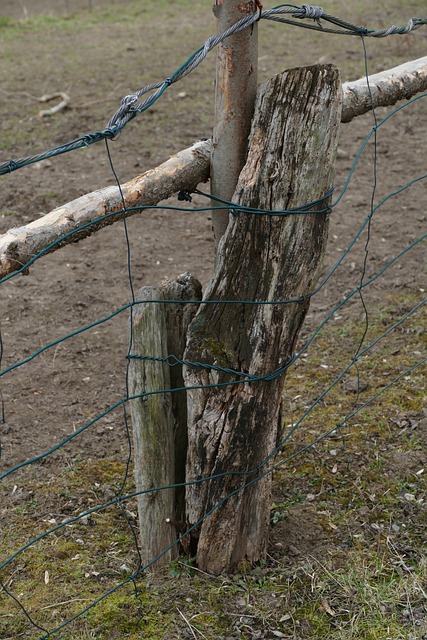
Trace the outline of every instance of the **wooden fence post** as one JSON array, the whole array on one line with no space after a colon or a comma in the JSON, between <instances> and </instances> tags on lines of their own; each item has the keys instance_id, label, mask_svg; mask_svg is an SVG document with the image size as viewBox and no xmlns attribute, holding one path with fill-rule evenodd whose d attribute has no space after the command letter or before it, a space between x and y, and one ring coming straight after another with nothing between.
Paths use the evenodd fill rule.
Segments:
<instances>
[{"instance_id":1,"label":"wooden fence post","mask_svg":"<svg viewBox=\"0 0 427 640\"><path fill-rule=\"evenodd\" d=\"M240 173L246 159L247 143L250 130L257 88L258 40L258 27L256 23L246 29L225 39L219 46L218 52L216 76L215 115L212 144L211 175L211 194L226 200L231 201ZM253 0L215 0L213 11L218 20L218 31L222 33L239 20L257 11L257 3ZM212 217L215 243L218 244L228 225L228 211L213 212ZM217 202L213 201L213 206L218 206Z\"/></svg>"},{"instance_id":2,"label":"wooden fence post","mask_svg":"<svg viewBox=\"0 0 427 640\"><path fill-rule=\"evenodd\" d=\"M202 300L202 288L199 281L187 272L173 279L162 281L159 286L159 293L164 300L172 300L176 301L164 305L167 336L167 350L172 359L169 373L171 389L179 389L184 387L183 369L182 365L176 363L174 359L181 360L185 351L188 326L196 314L198 308L198 304L184 304L189 300ZM175 484L185 483L186 478L186 461L188 442L187 396L185 391L179 391L171 394L172 400L172 417L174 441L175 476ZM185 531L185 487L178 487L175 492L175 524L180 532Z\"/></svg>"},{"instance_id":3,"label":"wooden fence post","mask_svg":"<svg viewBox=\"0 0 427 640\"><path fill-rule=\"evenodd\" d=\"M174 303L146 302L134 307L132 321L132 346L129 370L129 392L132 397L146 392L182 388L184 384L181 364L186 342L187 327L197 312L198 304L184 304L188 300L196 301L201 299L201 285L190 273L184 273L174 279L161 281L159 287L145 286L137 293L137 300L174 300ZM137 491L185 482L185 467L187 448L187 408L185 391L169 393L157 393L153 395L135 399L130 402L134 447L134 472ZM182 487L138 495L138 507L142 563L148 564L176 540L178 530L183 532L185 524L185 489ZM176 557L178 550L176 545L155 564L156 568ZM142 359L145 355L169 361Z\"/></svg>"},{"instance_id":4,"label":"wooden fence post","mask_svg":"<svg viewBox=\"0 0 427 640\"><path fill-rule=\"evenodd\" d=\"M290 304L258 305L203 303L189 328L185 359L239 371L255 376L265 376L286 365L292 359L298 334L308 309L309 300L305 298L313 289L318 278L327 241L328 214L323 212L276 217L239 213L232 220L220 245L216 272L204 296L207 301L226 299L253 301L304 300ZM280 440L282 419L280 412L284 374L271 380L189 390L189 448L187 460L187 481L197 481L216 474L226 474L220 478L187 487L186 503L189 525L196 523L218 504L225 500L193 534L193 544L197 546L197 562L200 569L215 573L235 570L241 561L255 562L266 556L272 475L262 476L263 462ZM323 198L332 185L341 111L342 93L338 70L330 65L289 70L259 89L247 161L232 200L243 205L263 209L287 209ZM183 369L187 386L214 385L242 379L231 374L188 365ZM244 490L239 490L259 474L259 480ZM328 198L313 210L324 209L330 203Z\"/></svg>"},{"instance_id":5,"label":"wooden fence post","mask_svg":"<svg viewBox=\"0 0 427 640\"><path fill-rule=\"evenodd\" d=\"M136 491L144 491L158 487L173 485L175 476L174 463L174 441L171 411L171 394L160 393L130 400L134 447L134 471ZM150 492L138 495L138 509L141 545L141 557L144 565L149 563L176 540L176 529L173 523L175 511L174 489ZM133 307L132 330L132 356L154 355L160 358L167 357L166 324L164 304L146 303ZM129 369L129 392L132 397L146 392L170 389L169 366L164 362L145 361L137 358L131 358ZM156 287L145 286L137 294L137 300L159 300L159 292ZM176 557L178 551L174 546L159 561L156 566L160 566Z\"/></svg>"}]
</instances>

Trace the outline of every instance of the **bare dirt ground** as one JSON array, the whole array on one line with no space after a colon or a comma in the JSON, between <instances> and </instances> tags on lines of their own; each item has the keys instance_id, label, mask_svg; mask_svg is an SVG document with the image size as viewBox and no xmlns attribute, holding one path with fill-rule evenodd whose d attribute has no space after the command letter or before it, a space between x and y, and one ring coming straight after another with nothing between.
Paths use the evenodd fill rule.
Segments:
<instances>
[{"instance_id":1,"label":"bare dirt ground","mask_svg":"<svg viewBox=\"0 0 427 640\"><path fill-rule=\"evenodd\" d=\"M22 157L104 127L123 95L151 81L167 77L215 28L210 15L210 0L189 13L187 2L185 22L177 9L161 2L160 20L149 2L136 14L113 19L109 13L125 3L39 0L26 3L3 0L0 7L0 45L3 53L0 74L0 160ZM108 316L130 300L129 266L134 289L189 270L206 285L213 271L214 251L209 213L152 209L128 220L129 248L120 222L77 244L66 247L38 261L28 274L3 283L0 313L2 348L1 370L27 358L46 345ZM1 473L28 459L38 457L124 397L129 333L127 312L56 345L0 379L6 422L0 426L1 451L0 466ZM426 172L427 100L421 99L399 113L378 130L376 184L374 191L373 144L368 145L356 168L346 194L331 215L330 244L323 271L327 275L356 234L372 204ZM175 152L210 134L212 116L214 56L177 88L171 88L153 108L132 123L110 147L115 170L122 182L156 165ZM84 193L115 182L103 144L34 165L0 178L0 233L22 225ZM324 38L305 32L286 38L281 27L268 24L261 38L260 59L261 80L291 65L331 61L341 67L344 80L364 75L361 42L352 39ZM365 280L375 274L397 254L426 232L427 191L423 180L384 204L374 216L371 228ZM36 472L53 478L63 468L85 459L126 459L128 447L120 409L107 415L84 433L36 465ZM376 310L402 298L420 299L425 285L425 256L422 242L394 265L366 293L366 303ZM352 251L313 302L302 341L360 281L367 236L365 231ZM426 30L407 37L367 44L370 73L425 54ZM340 193L360 146L374 124L372 113L342 127L336 179L336 195ZM312 518L308 504L276 529L271 541L273 555L284 540L300 553L314 553L321 533L313 518L310 536L296 535ZM374 7L357 21L381 26L421 14L420 2L407 2L403 8L392 2L381 12ZM51 118L38 118L39 103L28 96L66 90L71 96L71 108ZM356 298L345 310L347 323L363 323L363 308ZM17 19L48 15L62 23L22 22L18 28L1 22L2 18ZM422 453L416 459L391 458L390 476L407 465L422 467ZM345 3L335 2L332 13L343 15ZM347 349L353 353L359 337L355 335ZM204 199L195 196L192 206L204 206ZM379 121L392 110L377 110ZM423 331L421 318L417 330ZM180 205L175 199L167 204Z\"/></svg>"},{"instance_id":2,"label":"bare dirt ground","mask_svg":"<svg viewBox=\"0 0 427 640\"><path fill-rule=\"evenodd\" d=\"M40 453L123 396L128 332L126 313L107 324L100 325L70 341L59 344L1 381L7 419L2 434L2 465L4 469ZM18 277L4 284L2 310L3 368L28 356L41 346L100 319L130 301L126 246L123 225L117 224L91 238L45 258L34 266L29 277ZM38 39L28 41L19 71L15 42L4 43L13 54L9 71L3 70L3 115L1 128L10 141L1 159L13 158L63 142L91 129L102 127L115 107L114 99L101 104L103 121L90 114L105 94L100 85L108 86L105 77L94 79L89 66L83 91L79 76L82 67L77 66L61 80L61 67L67 65L67 49L54 63ZM214 252L209 214L150 210L128 221L133 288L189 271L206 284L212 272ZM103 145L35 164L2 178L0 230L18 226L92 189L115 183ZM209 134L209 126L201 124L202 115L190 104L190 95L177 99L181 86L123 132L119 140L110 144L115 169L122 182L166 159L168 152L176 151ZM395 117L378 132L378 170L375 202L425 171L425 151L419 142L426 138L426 101L420 100ZM419 236L426 224L425 187L423 182L383 206L374 220L368 258L368 277ZM368 212L373 188L373 150L371 144L359 162L347 193L331 218L330 246L325 265L326 275L353 237ZM365 235L312 305L311 325L347 291L358 285ZM357 152L374 123L371 113L343 127L337 168L336 193L340 192ZM422 247L412 251L375 285L375 291L403 289L418 292ZM89 106L85 109L77 100L70 110L48 120L36 117L40 106L20 92L38 95L55 89L79 92ZM74 442L72 449L102 455L105 441L90 437ZM31 13L60 14L60 7L48 1L33 3ZM88 46L81 33L71 30L69 46L75 57L77 48ZM98 63L103 57L102 30L90 44ZM417 40L413 53L409 45L396 43L399 56L414 57L421 46ZM2 3L1 15L21 16L21 10L13 3ZM207 115L213 91L200 99ZM41 57L35 73L28 57L32 55ZM6 119L19 107L19 121ZM121 446L122 435L119 429L113 449ZM352 57L361 57L360 47L353 45ZM133 46L126 44L127 56L134 57ZM204 206L208 202L195 198L195 205ZM270 56L261 56L261 65L267 64ZM379 109L378 118L384 117L387 111ZM181 205L175 198L171 206ZM114 85L118 76L112 71Z\"/></svg>"}]
</instances>

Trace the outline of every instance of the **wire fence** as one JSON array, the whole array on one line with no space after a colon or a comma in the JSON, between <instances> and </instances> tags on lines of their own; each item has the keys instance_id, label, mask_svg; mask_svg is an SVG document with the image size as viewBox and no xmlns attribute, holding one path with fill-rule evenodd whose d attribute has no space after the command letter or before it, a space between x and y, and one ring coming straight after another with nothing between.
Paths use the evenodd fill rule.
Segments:
<instances>
[{"instance_id":1,"label":"wire fence","mask_svg":"<svg viewBox=\"0 0 427 640\"><path fill-rule=\"evenodd\" d=\"M174 546L179 545L226 501L263 477L284 466L348 424L352 419L378 400L384 393L424 367L427 359L421 355L393 378L370 394L362 394L360 365L368 357L375 357L376 352L392 334L420 313L426 302L425 298L419 299L393 323L377 333L373 339L367 340L371 320L365 296L375 282L386 278L391 269L402 262L425 242L427 234L406 240L402 229L402 249L373 274L368 276L367 264L373 232L372 222L378 218L383 207L400 194L408 194L415 185L427 179L427 173L415 177L376 202L378 158L377 151L377 134L392 121L398 121L403 110L410 109L416 101L427 98L427 94L422 94L394 110L380 122L372 106L373 124L361 146L341 192L335 196L329 210L337 211L359 163L364 161L368 142L373 144L374 154L372 170L371 205L365 214L356 233L333 266L307 298L318 296L333 279L345 260L357 245L364 242L361 265L361 274L350 291L346 291L300 346L290 361L278 369L262 376L254 376L242 371L231 370L215 365L187 361L172 354L162 358L157 354L145 354L142 359L166 362L169 366L182 365L214 368L229 376L229 380L213 387L274 380L299 363L333 319L354 299L359 299L364 316L361 338L339 373L318 393L316 398L285 432L281 441L268 455L257 469L241 471L229 471L193 481L146 489L142 492L129 491L132 447L128 417L129 403L138 398L187 391L191 388L145 390L135 396L130 395L127 383L125 395L45 451L6 470L0 476L0 481L13 480L26 468L42 462L97 426L104 419L114 413L120 413L123 421L126 456L122 478L113 496L41 530L37 535L27 534L27 541L0 561L0 589L13 600L28 624L30 630L40 638L60 638L99 603L127 585L131 585L143 608L137 579ZM86 522L112 507L117 507L134 545L134 568L125 567L125 578L110 581L114 584L51 629L39 612L32 612L31 606L13 590L13 575L26 553L38 546L43 554L43 544L75 526ZM120 183L109 151L108 140L114 138L128 122L154 104L169 86L189 73L206 57L207 53L226 37L262 19L266 19L330 33L366 37L381 37L406 34L427 23L427 18L409 20L405 27L372 30L354 25L327 14L319 7L280 5L273 9L260 11L239 22L226 32L210 39L166 81L150 85L123 99L121 107L109 121L105 131L92 133L40 154L0 163L0 174L9 173L29 164L104 140L108 160L119 189ZM179 535L172 545L148 563L142 563L135 527L127 506L139 495L218 480L229 475L243 476L241 485L209 510L192 526ZM151 210L157 207L126 208L123 200L122 221L125 231L130 299L126 304L95 321L42 346L26 356L3 368L2 361L7 346L0 331L0 381L63 343L72 343L75 338L124 314L130 315L136 306L150 303L167 304L200 304L200 300L139 300L134 290L127 219L129 212ZM336 390L349 372L355 372L357 380L355 398L342 417L309 442L287 454L287 448L292 439L322 402ZM297 209L276 211L252 209L229 202L218 201L218 208L248 215L276 216L309 215L314 204L318 209L322 202L304 203ZM306 300L299 298L292 300L222 300L205 302L231 305L285 305ZM0 280L1 285L21 274L54 247L50 245L16 271ZM194 214L212 210L208 195L196 189L197 197L206 199L206 207L170 207L171 211L188 211ZM1 424L7 424L8 407L2 399ZM132 353L133 338L131 334L126 363L138 357ZM53 244L62 245L65 235ZM147 93L152 93L149 97L137 102ZM81 232L85 227L80 227L71 234ZM187 192L181 197L192 198ZM365 52L366 76L368 72Z\"/></svg>"}]
</instances>

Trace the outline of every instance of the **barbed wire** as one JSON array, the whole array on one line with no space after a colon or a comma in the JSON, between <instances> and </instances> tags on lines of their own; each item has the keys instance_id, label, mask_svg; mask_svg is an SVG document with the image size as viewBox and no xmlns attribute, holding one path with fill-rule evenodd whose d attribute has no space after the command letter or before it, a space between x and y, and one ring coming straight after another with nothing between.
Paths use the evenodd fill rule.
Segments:
<instances>
[{"instance_id":1,"label":"barbed wire","mask_svg":"<svg viewBox=\"0 0 427 640\"><path fill-rule=\"evenodd\" d=\"M290 4L281 4L273 8L252 14L238 21L223 33L211 37L197 50L169 77L162 81L146 85L134 93L124 97L119 108L109 120L105 129L87 134L38 154L14 160L0 162L0 175L5 175L28 165L79 149L84 148L101 141L114 139L125 126L139 114L147 110L161 97L168 87L184 78L194 70L206 57L211 50L228 37L249 27L261 19L287 24L319 31L326 34L347 35L363 37L382 38L393 35L405 35L427 24L427 18L410 18L406 25L399 27L392 25L387 28L375 30L353 24L324 12L321 7L306 5L299 6ZM325 27L320 20L328 22L340 28L334 29ZM301 21L305 19L314 20L316 24L306 24ZM141 102L137 100L151 92L153 92ZM289 14L294 20L282 17Z\"/></svg>"}]
</instances>

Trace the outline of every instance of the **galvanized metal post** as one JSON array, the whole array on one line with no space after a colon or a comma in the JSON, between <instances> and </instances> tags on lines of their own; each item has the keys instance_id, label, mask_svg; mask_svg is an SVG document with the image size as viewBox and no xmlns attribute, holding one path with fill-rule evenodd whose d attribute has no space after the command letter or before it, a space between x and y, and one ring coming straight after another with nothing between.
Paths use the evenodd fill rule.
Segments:
<instances>
[{"instance_id":1,"label":"galvanized metal post","mask_svg":"<svg viewBox=\"0 0 427 640\"><path fill-rule=\"evenodd\" d=\"M258 40L257 23L225 39L219 46L216 77L216 93L211 170L211 194L226 200L231 200L241 170L245 162L247 149L247 144L253 113L257 84ZM245 1L239 0L215 0L213 10L218 22L218 31L222 32L244 17L255 13L260 4L254 0ZM219 212L213 212L212 217L215 242L217 246L228 225L228 210Z\"/></svg>"}]
</instances>

